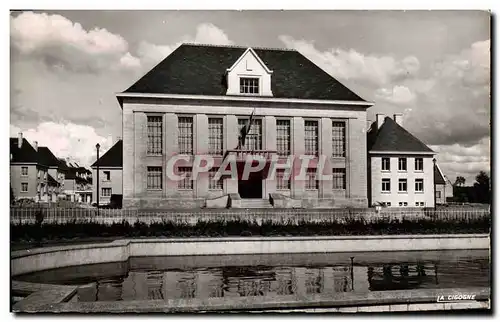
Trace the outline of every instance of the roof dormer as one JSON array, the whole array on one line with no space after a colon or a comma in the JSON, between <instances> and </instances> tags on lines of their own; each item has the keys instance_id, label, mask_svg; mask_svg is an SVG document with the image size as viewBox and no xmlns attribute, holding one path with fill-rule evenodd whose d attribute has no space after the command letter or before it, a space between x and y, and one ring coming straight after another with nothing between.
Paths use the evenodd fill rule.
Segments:
<instances>
[{"instance_id":1,"label":"roof dormer","mask_svg":"<svg viewBox=\"0 0 500 322\"><path fill-rule=\"evenodd\" d=\"M227 71L227 95L260 96L273 96L271 88L271 74L273 73L258 56L252 48L248 48L239 58Z\"/></svg>"}]
</instances>

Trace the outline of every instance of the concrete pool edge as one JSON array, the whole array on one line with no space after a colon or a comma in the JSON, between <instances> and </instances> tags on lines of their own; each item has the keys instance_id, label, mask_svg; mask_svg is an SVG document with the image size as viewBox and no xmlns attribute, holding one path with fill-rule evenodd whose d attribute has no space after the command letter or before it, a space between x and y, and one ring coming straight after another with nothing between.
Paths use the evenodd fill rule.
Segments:
<instances>
[{"instance_id":1,"label":"concrete pool edge","mask_svg":"<svg viewBox=\"0 0 500 322\"><path fill-rule=\"evenodd\" d=\"M11 253L11 276L15 276L39 271L72 266L126 261L131 257L160 256L226 255L306 253L372 252L387 251L416 251L490 249L490 239L489 234L463 234L459 235L399 235L377 236L344 236L322 237L264 237L210 238L194 238L170 239L166 238L150 239L126 239L105 243L58 246L15 251Z\"/></svg>"},{"instance_id":2,"label":"concrete pool edge","mask_svg":"<svg viewBox=\"0 0 500 322\"><path fill-rule=\"evenodd\" d=\"M365 293L342 293L330 295L290 296L226 298L188 299L135 301L97 302L80 302L63 300L56 303L38 303L34 301L23 300L15 304L13 308L13 312L38 313L46 312L55 313L152 313L156 312L173 313L189 312L246 311L313 311L317 309L327 312L382 312L444 310L467 309L490 309L490 288L462 288L460 289L427 289L396 291L381 291ZM441 295L458 295L460 294L475 294L476 300L447 303L437 302L437 297Z\"/></svg>"}]
</instances>

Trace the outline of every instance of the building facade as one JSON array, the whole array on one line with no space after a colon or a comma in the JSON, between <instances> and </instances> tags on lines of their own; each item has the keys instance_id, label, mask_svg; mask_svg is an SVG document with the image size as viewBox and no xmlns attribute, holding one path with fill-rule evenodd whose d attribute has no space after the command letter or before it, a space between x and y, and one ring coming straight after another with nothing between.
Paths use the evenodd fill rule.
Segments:
<instances>
[{"instance_id":1,"label":"building facade","mask_svg":"<svg viewBox=\"0 0 500 322\"><path fill-rule=\"evenodd\" d=\"M93 190L92 200L97 200L97 180L99 180L99 205L110 205L114 206L116 201L118 207L121 206L123 195L123 173L122 169L123 159L122 157L123 153L123 141L120 139L91 166L93 179ZM99 167L99 176L97 176L97 167Z\"/></svg>"},{"instance_id":2,"label":"building facade","mask_svg":"<svg viewBox=\"0 0 500 322\"><path fill-rule=\"evenodd\" d=\"M382 205L389 207L434 207L434 158L435 152L403 128L402 115L397 113L392 119L377 113L377 120L372 125L368 134L368 143L369 147L368 158L369 197L371 206Z\"/></svg>"},{"instance_id":3,"label":"building facade","mask_svg":"<svg viewBox=\"0 0 500 322\"><path fill-rule=\"evenodd\" d=\"M296 51L290 50L197 45L184 44L123 93L117 95L123 114L123 202L125 207L205 207L208 201L219 198L272 200L279 197L293 200L296 207L341 207L349 205L367 206L366 110L373 104L362 99ZM263 169L253 172L247 179L242 175L248 155L263 158L267 161ZM225 169L226 162L231 156L235 159L238 175L213 180L220 166ZM209 172L193 173L198 155L209 155L214 162ZM285 166L274 176L268 175L272 158ZM332 180L319 180L319 174L332 176ZM169 175L171 171L185 179L175 180ZM181 158L174 163L168 163L174 157Z\"/></svg>"},{"instance_id":4,"label":"building facade","mask_svg":"<svg viewBox=\"0 0 500 322\"><path fill-rule=\"evenodd\" d=\"M10 138L10 186L15 200L24 199L30 199L34 201L50 201L49 191L50 192L48 182L48 166L39 162L38 148L36 142L34 148L23 136L20 132L17 138Z\"/></svg>"},{"instance_id":5,"label":"building facade","mask_svg":"<svg viewBox=\"0 0 500 322\"><path fill-rule=\"evenodd\" d=\"M434 181L436 185L436 204L447 204L447 198L453 198L453 186L448 178L443 173L441 169L438 164L434 164Z\"/></svg>"}]
</instances>

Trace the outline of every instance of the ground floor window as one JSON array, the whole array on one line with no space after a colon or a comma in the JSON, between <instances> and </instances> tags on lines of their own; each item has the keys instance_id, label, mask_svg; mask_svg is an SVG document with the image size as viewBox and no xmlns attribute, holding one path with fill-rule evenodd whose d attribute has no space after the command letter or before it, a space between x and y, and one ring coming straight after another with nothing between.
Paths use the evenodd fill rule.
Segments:
<instances>
[{"instance_id":1,"label":"ground floor window","mask_svg":"<svg viewBox=\"0 0 500 322\"><path fill-rule=\"evenodd\" d=\"M193 188L192 172L192 168L190 167L179 167L178 170L178 175L184 177L182 180L178 181L178 189L188 190L192 190Z\"/></svg>"},{"instance_id":2,"label":"ground floor window","mask_svg":"<svg viewBox=\"0 0 500 322\"><path fill-rule=\"evenodd\" d=\"M346 188L346 173L345 168L333 168L332 171L333 189L336 190L345 190Z\"/></svg>"},{"instance_id":3,"label":"ground floor window","mask_svg":"<svg viewBox=\"0 0 500 322\"><path fill-rule=\"evenodd\" d=\"M417 202L414 204L418 207L422 207L426 204L423 202Z\"/></svg>"},{"instance_id":4,"label":"ground floor window","mask_svg":"<svg viewBox=\"0 0 500 322\"><path fill-rule=\"evenodd\" d=\"M312 168L308 168L306 174L306 189L309 190L318 190L319 186L319 181L317 180L316 169Z\"/></svg>"},{"instance_id":5,"label":"ground floor window","mask_svg":"<svg viewBox=\"0 0 500 322\"><path fill-rule=\"evenodd\" d=\"M28 183L21 183L21 192L28 192Z\"/></svg>"},{"instance_id":6,"label":"ground floor window","mask_svg":"<svg viewBox=\"0 0 500 322\"><path fill-rule=\"evenodd\" d=\"M401 207L404 206L408 206L408 203L406 202L399 202L399 206Z\"/></svg>"},{"instance_id":7,"label":"ground floor window","mask_svg":"<svg viewBox=\"0 0 500 322\"><path fill-rule=\"evenodd\" d=\"M147 189L152 190L161 190L162 188L162 167L148 167L147 170Z\"/></svg>"},{"instance_id":8,"label":"ground floor window","mask_svg":"<svg viewBox=\"0 0 500 322\"><path fill-rule=\"evenodd\" d=\"M215 175L219 169L220 168L211 168L209 172L209 189L212 190L222 190L223 188L223 181L222 177L218 180L214 180Z\"/></svg>"},{"instance_id":9,"label":"ground floor window","mask_svg":"<svg viewBox=\"0 0 500 322\"><path fill-rule=\"evenodd\" d=\"M102 190L101 196L104 197L110 197L112 193L112 189L110 188L102 188L101 192Z\"/></svg>"},{"instance_id":10,"label":"ground floor window","mask_svg":"<svg viewBox=\"0 0 500 322\"><path fill-rule=\"evenodd\" d=\"M291 184L290 180L289 175L285 173L285 169L277 169L276 172L276 179L277 189L280 190L290 190L291 188Z\"/></svg>"}]
</instances>

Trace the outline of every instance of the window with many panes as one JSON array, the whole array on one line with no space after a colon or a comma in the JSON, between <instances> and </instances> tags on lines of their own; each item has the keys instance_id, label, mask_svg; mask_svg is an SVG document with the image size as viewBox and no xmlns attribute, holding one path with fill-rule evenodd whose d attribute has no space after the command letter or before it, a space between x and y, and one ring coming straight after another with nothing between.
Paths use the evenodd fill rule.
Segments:
<instances>
[{"instance_id":1,"label":"window with many panes","mask_svg":"<svg viewBox=\"0 0 500 322\"><path fill-rule=\"evenodd\" d=\"M147 189L152 190L161 190L162 188L162 167L154 166L150 166L152 167L147 167Z\"/></svg>"},{"instance_id":2,"label":"window with many panes","mask_svg":"<svg viewBox=\"0 0 500 322\"><path fill-rule=\"evenodd\" d=\"M21 175L24 176L28 176L28 167L21 167Z\"/></svg>"},{"instance_id":3,"label":"window with many panes","mask_svg":"<svg viewBox=\"0 0 500 322\"><path fill-rule=\"evenodd\" d=\"M423 158L415 158L415 171L423 171Z\"/></svg>"},{"instance_id":4,"label":"window with many panes","mask_svg":"<svg viewBox=\"0 0 500 322\"><path fill-rule=\"evenodd\" d=\"M179 117L178 122L178 127L179 133L178 138L179 154L185 154L189 155L193 154L193 117Z\"/></svg>"},{"instance_id":5,"label":"window with many panes","mask_svg":"<svg viewBox=\"0 0 500 322\"><path fill-rule=\"evenodd\" d=\"M389 192L391 191L391 187L390 180L389 178L383 178L382 181L382 192Z\"/></svg>"},{"instance_id":6,"label":"window with many panes","mask_svg":"<svg viewBox=\"0 0 500 322\"><path fill-rule=\"evenodd\" d=\"M346 138L345 133L345 122L341 122L335 121L332 124L332 156L335 157L345 157L345 142Z\"/></svg>"},{"instance_id":7,"label":"window with many panes","mask_svg":"<svg viewBox=\"0 0 500 322\"><path fill-rule=\"evenodd\" d=\"M209 134L209 154L214 155L223 155L223 118L208 118Z\"/></svg>"},{"instance_id":8,"label":"window with many panes","mask_svg":"<svg viewBox=\"0 0 500 322\"><path fill-rule=\"evenodd\" d=\"M112 188L102 188L101 192L101 196L104 197L110 197L112 193Z\"/></svg>"},{"instance_id":9,"label":"window with many panes","mask_svg":"<svg viewBox=\"0 0 500 322\"><path fill-rule=\"evenodd\" d=\"M147 146L147 153L151 155L161 155L163 151L163 121L162 116L148 115L147 118L147 133L148 137Z\"/></svg>"},{"instance_id":10,"label":"window with many panes","mask_svg":"<svg viewBox=\"0 0 500 322\"><path fill-rule=\"evenodd\" d=\"M398 182L398 191L401 192L407 192L407 179L399 179Z\"/></svg>"},{"instance_id":11,"label":"window with many panes","mask_svg":"<svg viewBox=\"0 0 500 322\"><path fill-rule=\"evenodd\" d=\"M317 179L317 172L315 168L308 168L306 172L306 189L309 190L317 190L319 187L319 182Z\"/></svg>"},{"instance_id":12,"label":"window with many panes","mask_svg":"<svg viewBox=\"0 0 500 322\"><path fill-rule=\"evenodd\" d=\"M188 190L192 190L193 188L192 172L192 168L190 167L179 167L178 170L178 175L184 177L182 180L178 181L178 189Z\"/></svg>"},{"instance_id":13,"label":"window with many panes","mask_svg":"<svg viewBox=\"0 0 500 322\"><path fill-rule=\"evenodd\" d=\"M382 161L382 171L390 171L390 158L383 158L381 159Z\"/></svg>"},{"instance_id":14,"label":"window with many panes","mask_svg":"<svg viewBox=\"0 0 500 322\"><path fill-rule=\"evenodd\" d=\"M277 151L278 155L283 156L288 156L290 153L290 120L278 120L276 121L277 131Z\"/></svg>"},{"instance_id":15,"label":"window with many panes","mask_svg":"<svg viewBox=\"0 0 500 322\"><path fill-rule=\"evenodd\" d=\"M21 192L28 192L28 183L21 183Z\"/></svg>"},{"instance_id":16,"label":"window with many panes","mask_svg":"<svg viewBox=\"0 0 500 322\"><path fill-rule=\"evenodd\" d=\"M332 171L332 177L333 189L338 190L345 190L346 188L346 173L345 168L333 168Z\"/></svg>"},{"instance_id":17,"label":"window with many panes","mask_svg":"<svg viewBox=\"0 0 500 322\"><path fill-rule=\"evenodd\" d=\"M252 122L249 133L245 136L245 143L242 149L251 151L256 150L262 150L262 119L253 119ZM240 135L244 126L248 123L249 119L238 119L238 126Z\"/></svg>"},{"instance_id":18,"label":"window with many panes","mask_svg":"<svg viewBox=\"0 0 500 322\"><path fill-rule=\"evenodd\" d=\"M258 78L246 77L241 77L240 80L240 93L245 94L258 94L259 92L259 80Z\"/></svg>"},{"instance_id":19,"label":"window with many panes","mask_svg":"<svg viewBox=\"0 0 500 322\"><path fill-rule=\"evenodd\" d=\"M209 189L212 190L222 190L223 188L223 182L222 175L218 180L214 180L214 178L219 168L211 168L209 171Z\"/></svg>"},{"instance_id":20,"label":"window with many panes","mask_svg":"<svg viewBox=\"0 0 500 322\"><path fill-rule=\"evenodd\" d=\"M415 179L415 191L418 192L423 192L424 190L424 180L422 179Z\"/></svg>"},{"instance_id":21,"label":"window with many panes","mask_svg":"<svg viewBox=\"0 0 500 322\"><path fill-rule=\"evenodd\" d=\"M307 120L309 121L305 121L305 154L308 155L318 155L318 121Z\"/></svg>"},{"instance_id":22,"label":"window with many panes","mask_svg":"<svg viewBox=\"0 0 500 322\"><path fill-rule=\"evenodd\" d=\"M407 159L405 158L398 158L398 170L401 171L407 171Z\"/></svg>"},{"instance_id":23,"label":"window with many panes","mask_svg":"<svg viewBox=\"0 0 500 322\"><path fill-rule=\"evenodd\" d=\"M276 169L276 179L277 189L280 190L289 190L291 189L291 185L289 173L286 172L285 169Z\"/></svg>"}]
</instances>

